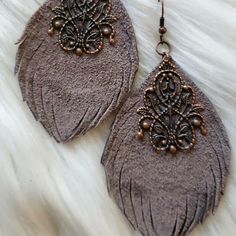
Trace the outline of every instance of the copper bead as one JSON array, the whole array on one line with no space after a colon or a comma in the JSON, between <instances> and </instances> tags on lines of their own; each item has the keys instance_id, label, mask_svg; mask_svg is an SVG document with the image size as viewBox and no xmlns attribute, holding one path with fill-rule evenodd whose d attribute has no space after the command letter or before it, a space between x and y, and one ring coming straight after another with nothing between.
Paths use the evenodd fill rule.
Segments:
<instances>
[{"instance_id":1,"label":"copper bead","mask_svg":"<svg viewBox=\"0 0 236 236\"><path fill-rule=\"evenodd\" d=\"M165 146L167 145L167 140L162 140L162 145Z\"/></svg>"},{"instance_id":2,"label":"copper bead","mask_svg":"<svg viewBox=\"0 0 236 236\"><path fill-rule=\"evenodd\" d=\"M200 127L201 125L201 121L200 120L195 118L192 122L192 124L196 127Z\"/></svg>"},{"instance_id":3,"label":"copper bead","mask_svg":"<svg viewBox=\"0 0 236 236\"><path fill-rule=\"evenodd\" d=\"M69 47L74 47L75 46L75 42L74 41L70 41L69 45L71 46Z\"/></svg>"},{"instance_id":4,"label":"copper bead","mask_svg":"<svg viewBox=\"0 0 236 236\"><path fill-rule=\"evenodd\" d=\"M159 32L159 33L163 35L163 33L164 35L167 31L166 27L160 27Z\"/></svg>"},{"instance_id":5,"label":"copper bead","mask_svg":"<svg viewBox=\"0 0 236 236\"><path fill-rule=\"evenodd\" d=\"M176 154L177 150L176 146L172 145L170 147L170 151L172 154Z\"/></svg>"},{"instance_id":6,"label":"copper bead","mask_svg":"<svg viewBox=\"0 0 236 236\"><path fill-rule=\"evenodd\" d=\"M109 27L104 27L102 30L102 31L105 36L109 36L111 33L111 28Z\"/></svg>"},{"instance_id":7,"label":"copper bead","mask_svg":"<svg viewBox=\"0 0 236 236\"><path fill-rule=\"evenodd\" d=\"M147 122L143 122L142 127L145 129L149 129L150 128L150 124Z\"/></svg>"},{"instance_id":8,"label":"copper bead","mask_svg":"<svg viewBox=\"0 0 236 236\"><path fill-rule=\"evenodd\" d=\"M78 56L82 56L83 52L84 51L80 48L77 48L76 51L76 55Z\"/></svg>"},{"instance_id":9,"label":"copper bead","mask_svg":"<svg viewBox=\"0 0 236 236\"><path fill-rule=\"evenodd\" d=\"M138 137L139 139L143 139L144 137L144 135L142 131L138 132Z\"/></svg>"},{"instance_id":10,"label":"copper bead","mask_svg":"<svg viewBox=\"0 0 236 236\"><path fill-rule=\"evenodd\" d=\"M60 29L63 25L63 24L62 20L55 20L53 23L53 27L56 29Z\"/></svg>"},{"instance_id":11,"label":"copper bead","mask_svg":"<svg viewBox=\"0 0 236 236\"><path fill-rule=\"evenodd\" d=\"M115 43L115 39L114 38L110 38L110 44L114 45Z\"/></svg>"},{"instance_id":12,"label":"copper bead","mask_svg":"<svg viewBox=\"0 0 236 236\"><path fill-rule=\"evenodd\" d=\"M201 133L204 135L208 134L207 133L207 129L205 127L201 127Z\"/></svg>"},{"instance_id":13,"label":"copper bead","mask_svg":"<svg viewBox=\"0 0 236 236\"><path fill-rule=\"evenodd\" d=\"M51 37L54 33L54 29L52 28L48 30L49 37L50 35Z\"/></svg>"}]
</instances>

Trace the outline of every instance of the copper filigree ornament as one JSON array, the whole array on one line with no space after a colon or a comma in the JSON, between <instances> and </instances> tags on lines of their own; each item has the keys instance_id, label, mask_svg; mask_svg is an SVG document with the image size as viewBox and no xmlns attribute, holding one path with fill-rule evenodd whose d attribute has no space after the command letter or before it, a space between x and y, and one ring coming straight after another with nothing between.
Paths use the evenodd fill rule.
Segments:
<instances>
[{"instance_id":1,"label":"copper filigree ornament","mask_svg":"<svg viewBox=\"0 0 236 236\"><path fill-rule=\"evenodd\" d=\"M174 63L170 57L166 57L163 61L159 68L159 72L156 76L152 87L146 90L144 96L144 104L145 106L138 109L138 114L142 116L139 122L139 126L140 130L138 134L139 138L143 139L145 130L149 132L150 140L153 147L158 151L170 151L173 155L179 150L187 150L191 148L195 145L196 141L195 129L200 129L203 135L207 134L206 125L204 119L199 113L203 111L203 107L195 102L195 94L192 88L184 83L183 79L177 72Z\"/></svg>"},{"instance_id":2,"label":"copper filigree ornament","mask_svg":"<svg viewBox=\"0 0 236 236\"><path fill-rule=\"evenodd\" d=\"M89 54L93 54L97 53L102 49L104 42L104 37L108 37L112 46L115 42L115 32L114 28L112 24L117 20L111 13L111 0L62 0L60 6L56 7L52 10L56 16L52 19L51 24L52 28L48 30L49 35L53 35L55 31L59 31L59 39L58 41L61 47L66 51L74 51L79 57L84 53Z\"/></svg>"}]
</instances>

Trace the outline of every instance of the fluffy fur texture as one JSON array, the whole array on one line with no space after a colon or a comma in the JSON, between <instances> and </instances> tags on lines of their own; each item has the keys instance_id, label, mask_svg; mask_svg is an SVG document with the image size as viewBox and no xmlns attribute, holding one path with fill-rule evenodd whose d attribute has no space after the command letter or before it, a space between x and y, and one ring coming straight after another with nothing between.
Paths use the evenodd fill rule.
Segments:
<instances>
[{"instance_id":1,"label":"fluffy fur texture","mask_svg":"<svg viewBox=\"0 0 236 236\"><path fill-rule=\"evenodd\" d=\"M141 235L132 229L107 193L105 175L100 160L107 137L109 133L112 117L96 129L66 145L56 143L34 119L27 106L23 103L17 79L14 75L15 54L17 48L14 44L21 35L27 22L31 16L44 0L0 0L0 133L0 236L7 236L136 236ZM169 32L166 36L173 47L173 56L183 69L188 72L195 82L208 96L215 106L226 127L233 150L231 172L228 182L226 193L215 216L210 216L205 223L192 232L191 236L234 236L236 229L236 138L236 94L236 0L166 0L166 21ZM140 59L140 68L134 87L139 86L155 66L161 61L155 51L155 47L158 40L158 25L160 6L157 0L123 0L133 22L137 37Z\"/></svg>"}]
</instances>

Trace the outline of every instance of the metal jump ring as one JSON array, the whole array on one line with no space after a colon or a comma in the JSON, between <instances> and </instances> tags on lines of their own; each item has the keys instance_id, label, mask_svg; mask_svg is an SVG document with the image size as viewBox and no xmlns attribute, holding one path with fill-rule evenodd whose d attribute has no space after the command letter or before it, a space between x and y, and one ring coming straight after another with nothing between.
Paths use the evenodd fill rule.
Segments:
<instances>
[{"instance_id":1,"label":"metal jump ring","mask_svg":"<svg viewBox=\"0 0 236 236\"><path fill-rule=\"evenodd\" d=\"M171 47L169 43L165 41L160 41L162 42L159 42L156 48L157 53L163 57L170 54L171 50ZM167 50L166 51L160 50L162 49L161 47L163 46L167 46Z\"/></svg>"}]
</instances>

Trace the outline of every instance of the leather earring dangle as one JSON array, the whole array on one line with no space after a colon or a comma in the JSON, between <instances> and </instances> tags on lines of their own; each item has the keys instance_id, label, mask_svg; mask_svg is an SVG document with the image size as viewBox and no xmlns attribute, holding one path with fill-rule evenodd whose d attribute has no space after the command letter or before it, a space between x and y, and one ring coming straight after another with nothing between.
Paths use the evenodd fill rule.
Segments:
<instances>
[{"instance_id":1,"label":"leather earring dangle","mask_svg":"<svg viewBox=\"0 0 236 236\"><path fill-rule=\"evenodd\" d=\"M162 58L162 62L149 76L140 89L134 91L118 113L102 158L102 162L106 171L109 192L114 198L121 210L135 229L139 230L144 236L178 236L187 235L197 224L202 222L210 213L215 211L223 194L230 165L230 148L228 138L224 127L213 106L209 100L187 76L171 57L171 45L163 39L167 31L165 26L164 5L162 0L162 15L160 19L160 41L157 47L157 52Z\"/></svg>"},{"instance_id":2,"label":"leather earring dangle","mask_svg":"<svg viewBox=\"0 0 236 236\"><path fill-rule=\"evenodd\" d=\"M34 14L27 26L19 44L16 62L16 68L23 97L35 117L58 142L67 142L77 135L84 134L98 125L119 108L130 91L138 66L138 56L134 32L131 21L123 5L120 0L47 0L45 4Z\"/></svg>"}]
</instances>

